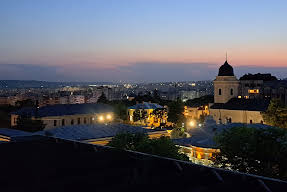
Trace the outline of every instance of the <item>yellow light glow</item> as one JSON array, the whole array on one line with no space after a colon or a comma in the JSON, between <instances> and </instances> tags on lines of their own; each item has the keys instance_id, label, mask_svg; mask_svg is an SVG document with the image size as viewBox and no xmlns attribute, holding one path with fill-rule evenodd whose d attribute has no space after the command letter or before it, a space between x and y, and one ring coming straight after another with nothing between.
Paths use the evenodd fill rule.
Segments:
<instances>
[{"instance_id":1,"label":"yellow light glow","mask_svg":"<svg viewBox=\"0 0 287 192\"><path fill-rule=\"evenodd\" d=\"M189 126L194 127L196 125L195 121L190 121L189 124Z\"/></svg>"},{"instance_id":2,"label":"yellow light glow","mask_svg":"<svg viewBox=\"0 0 287 192\"><path fill-rule=\"evenodd\" d=\"M109 113L106 117L106 119L111 120L112 118L112 117Z\"/></svg>"},{"instance_id":3,"label":"yellow light glow","mask_svg":"<svg viewBox=\"0 0 287 192\"><path fill-rule=\"evenodd\" d=\"M104 119L104 117L102 115L98 117L99 122L100 121L103 121Z\"/></svg>"},{"instance_id":4,"label":"yellow light glow","mask_svg":"<svg viewBox=\"0 0 287 192\"><path fill-rule=\"evenodd\" d=\"M248 93L258 94L259 93L259 89L250 89L249 88Z\"/></svg>"},{"instance_id":5,"label":"yellow light glow","mask_svg":"<svg viewBox=\"0 0 287 192\"><path fill-rule=\"evenodd\" d=\"M238 98L243 98L240 96L238 96Z\"/></svg>"}]
</instances>

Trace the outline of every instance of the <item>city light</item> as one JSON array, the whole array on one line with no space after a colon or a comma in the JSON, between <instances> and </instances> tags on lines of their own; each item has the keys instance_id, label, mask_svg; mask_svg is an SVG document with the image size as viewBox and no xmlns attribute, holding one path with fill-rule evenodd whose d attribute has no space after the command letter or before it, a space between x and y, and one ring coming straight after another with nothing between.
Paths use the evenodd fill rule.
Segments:
<instances>
[{"instance_id":1,"label":"city light","mask_svg":"<svg viewBox=\"0 0 287 192\"><path fill-rule=\"evenodd\" d=\"M195 127L196 124L195 121L190 121L189 124L190 127Z\"/></svg>"},{"instance_id":2,"label":"city light","mask_svg":"<svg viewBox=\"0 0 287 192\"><path fill-rule=\"evenodd\" d=\"M111 120L112 118L112 117L109 113L106 117L106 119Z\"/></svg>"},{"instance_id":3,"label":"city light","mask_svg":"<svg viewBox=\"0 0 287 192\"><path fill-rule=\"evenodd\" d=\"M104 117L102 115L98 117L99 122L100 121L103 121L104 119Z\"/></svg>"}]
</instances>

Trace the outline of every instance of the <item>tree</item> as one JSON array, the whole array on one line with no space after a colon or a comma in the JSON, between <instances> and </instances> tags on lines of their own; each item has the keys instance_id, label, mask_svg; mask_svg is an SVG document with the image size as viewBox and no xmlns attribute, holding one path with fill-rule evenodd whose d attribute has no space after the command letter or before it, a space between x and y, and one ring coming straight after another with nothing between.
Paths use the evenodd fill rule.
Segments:
<instances>
[{"instance_id":1,"label":"tree","mask_svg":"<svg viewBox=\"0 0 287 192\"><path fill-rule=\"evenodd\" d=\"M267 110L264 112L262 112L263 119L267 125L268 123L269 125L283 128L287 128L287 110L286 106L284 106L279 99L272 99L269 105Z\"/></svg>"},{"instance_id":2,"label":"tree","mask_svg":"<svg viewBox=\"0 0 287 192\"><path fill-rule=\"evenodd\" d=\"M175 145L172 141L172 140L167 137L161 137L157 139L149 139L148 135L144 133L138 133L134 134L130 133L120 133L113 137L111 141L107 145L110 146L120 149L127 150L131 150L145 153L162 156L181 160L188 160L187 156L179 152L179 147Z\"/></svg>"},{"instance_id":3,"label":"tree","mask_svg":"<svg viewBox=\"0 0 287 192\"><path fill-rule=\"evenodd\" d=\"M40 120L35 120L30 118L32 117L24 116L19 116L17 119L17 124L14 128L14 129L30 132L34 132L41 131L45 128L45 124L42 124L44 123Z\"/></svg>"},{"instance_id":4,"label":"tree","mask_svg":"<svg viewBox=\"0 0 287 192\"><path fill-rule=\"evenodd\" d=\"M104 93L103 91L97 102L100 103L106 103L104 104L108 103L108 101L105 94Z\"/></svg>"},{"instance_id":5,"label":"tree","mask_svg":"<svg viewBox=\"0 0 287 192\"><path fill-rule=\"evenodd\" d=\"M134 122L141 121L145 120L147 117L147 111L146 111L143 109L135 109L134 113L133 114L133 120Z\"/></svg>"},{"instance_id":6,"label":"tree","mask_svg":"<svg viewBox=\"0 0 287 192\"><path fill-rule=\"evenodd\" d=\"M171 102L168 105L168 121L173 123L177 125L179 127L181 127L183 122L185 122L185 118L183 114L184 110L184 104L179 100Z\"/></svg>"},{"instance_id":7,"label":"tree","mask_svg":"<svg viewBox=\"0 0 287 192\"><path fill-rule=\"evenodd\" d=\"M123 120L126 120L127 118L127 106L125 104L121 103L118 103L113 105L115 113L117 117Z\"/></svg>"},{"instance_id":8,"label":"tree","mask_svg":"<svg viewBox=\"0 0 287 192\"><path fill-rule=\"evenodd\" d=\"M182 138L186 138L187 136L185 133L185 129L181 127L177 128L172 129L171 134L171 138L174 139Z\"/></svg>"},{"instance_id":9,"label":"tree","mask_svg":"<svg viewBox=\"0 0 287 192\"><path fill-rule=\"evenodd\" d=\"M27 100L16 101L15 105L20 108L27 107L35 107L35 105L34 101L33 101L30 99L25 99Z\"/></svg>"},{"instance_id":10,"label":"tree","mask_svg":"<svg viewBox=\"0 0 287 192\"><path fill-rule=\"evenodd\" d=\"M220 167L225 168L227 167L237 171L260 175L269 177L273 177L283 179L287 179L287 163L286 165L287 157L287 130L285 129L274 127L261 128L245 127L233 127L224 130L220 134L216 135L215 140L220 151L221 152L214 157L214 162L216 166Z\"/></svg>"}]
</instances>

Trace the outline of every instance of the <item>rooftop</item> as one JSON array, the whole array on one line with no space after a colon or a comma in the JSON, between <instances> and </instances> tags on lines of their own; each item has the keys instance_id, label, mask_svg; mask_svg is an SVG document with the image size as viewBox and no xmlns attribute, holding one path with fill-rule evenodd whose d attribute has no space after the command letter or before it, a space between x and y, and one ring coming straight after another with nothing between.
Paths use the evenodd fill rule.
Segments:
<instances>
[{"instance_id":1,"label":"rooftop","mask_svg":"<svg viewBox=\"0 0 287 192\"><path fill-rule=\"evenodd\" d=\"M233 67L230 65L229 64L227 61L227 59L224 64L219 68L219 71L218 76L234 76L234 74Z\"/></svg>"},{"instance_id":2,"label":"rooftop","mask_svg":"<svg viewBox=\"0 0 287 192\"><path fill-rule=\"evenodd\" d=\"M143 102L144 103L139 103L133 106L129 107L129 109L153 109L164 108L164 107L160 105L155 103Z\"/></svg>"},{"instance_id":3,"label":"rooftop","mask_svg":"<svg viewBox=\"0 0 287 192\"><path fill-rule=\"evenodd\" d=\"M113 112L113 108L109 105L100 103L94 103L90 104L65 104L49 105L42 107L41 106L38 110L35 108L30 107L24 108L12 113L13 114L21 115L34 116L42 117L55 116L73 115L80 114L87 114L102 113L106 113Z\"/></svg>"},{"instance_id":4,"label":"rooftop","mask_svg":"<svg viewBox=\"0 0 287 192\"><path fill-rule=\"evenodd\" d=\"M214 109L220 109L237 110L256 111L265 111L268 107L270 101L269 100L261 99L246 99L232 98L226 103L216 103L209 108Z\"/></svg>"},{"instance_id":5,"label":"rooftop","mask_svg":"<svg viewBox=\"0 0 287 192\"><path fill-rule=\"evenodd\" d=\"M270 73L266 74L256 73L258 74L252 74L248 73L250 74L246 74L241 77L240 76L240 80L257 80L270 81L274 81L278 79L276 77L271 75Z\"/></svg>"},{"instance_id":6,"label":"rooftop","mask_svg":"<svg viewBox=\"0 0 287 192\"><path fill-rule=\"evenodd\" d=\"M6 157L1 159L1 169L2 173L0 177L2 183L1 188L2 191L64 191L169 191L232 191L284 191L287 187L287 182L269 178L208 167L195 164L157 156L129 151L118 150L110 147L100 146L60 139L52 138L41 136L28 137L25 141L4 143L0 144L0 150Z\"/></svg>"},{"instance_id":7,"label":"rooftop","mask_svg":"<svg viewBox=\"0 0 287 192\"><path fill-rule=\"evenodd\" d=\"M47 134L58 138L73 140L85 140L103 138L108 137L112 137L119 133L125 132L134 133L144 133L153 132L156 130L148 129L144 129L143 127L127 125L125 124L107 124L109 125L101 124L94 124L90 125L79 125L67 126L51 129L45 131L41 131L34 134L39 134L43 135Z\"/></svg>"}]
</instances>

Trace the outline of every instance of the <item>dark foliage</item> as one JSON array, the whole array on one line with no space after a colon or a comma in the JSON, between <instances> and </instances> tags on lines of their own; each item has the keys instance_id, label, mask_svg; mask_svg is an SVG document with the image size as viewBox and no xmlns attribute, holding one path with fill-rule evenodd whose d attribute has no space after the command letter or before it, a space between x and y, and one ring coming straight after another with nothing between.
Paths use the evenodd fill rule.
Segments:
<instances>
[{"instance_id":1,"label":"dark foliage","mask_svg":"<svg viewBox=\"0 0 287 192\"><path fill-rule=\"evenodd\" d=\"M132 134L130 133L119 133L121 134L117 134L109 143L108 146L116 147L117 148L127 150L131 150L150 154L162 156L181 160L188 160L188 158L186 155L179 153L179 147L176 146L172 141L172 140L167 137L161 137L157 139L149 139L148 135L143 133Z\"/></svg>"},{"instance_id":2,"label":"dark foliage","mask_svg":"<svg viewBox=\"0 0 287 192\"><path fill-rule=\"evenodd\" d=\"M234 170L242 172L250 173L264 176L278 178L287 180L287 142L287 133L286 129L279 128L275 127L269 128L236 127L235 127L224 130L221 134L220 134L215 137L215 140L221 152L215 157L215 162L217 166L224 167L229 167Z\"/></svg>"}]
</instances>

